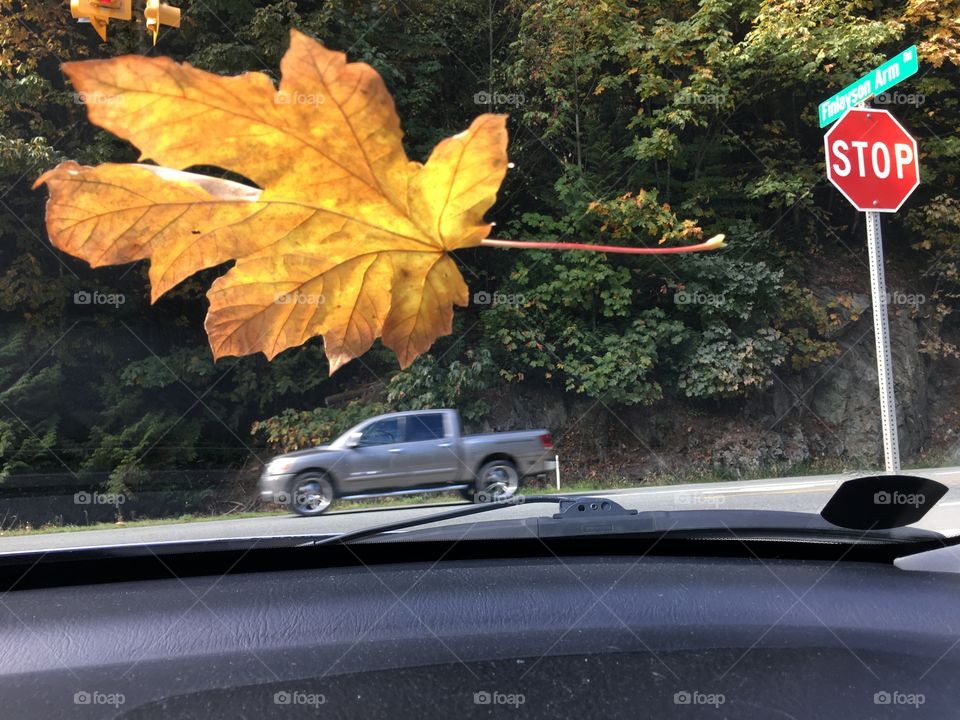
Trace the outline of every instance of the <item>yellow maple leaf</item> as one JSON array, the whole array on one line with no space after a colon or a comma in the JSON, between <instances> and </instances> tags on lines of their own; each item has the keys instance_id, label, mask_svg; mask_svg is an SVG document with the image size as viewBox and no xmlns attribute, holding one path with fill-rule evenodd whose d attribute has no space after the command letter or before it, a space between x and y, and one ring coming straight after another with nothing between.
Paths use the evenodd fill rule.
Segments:
<instances>
[{"instance_id":1,"label":"yellow maple leaf","mask_svg":"<svg viewBox=\"0 0 960 720\"><path fill-rule=\"evenodd\" d=\"M405 367L452 328L453 305L467 306L469 291L448 251L478 245L491 231L483 216L492 205L507 170L505 115L483 114L467 130L438 144L424 165L407 159L393 100L377 72L364 63L354 63L295 30L282 61L279 88L262 72L224 78L165 58L132 56L64 64L64 70L87 103L89 120L137 146L142 156L159 164L106 164L91 168L66 161L36 180L48 186L47 229L53 245L98 267L149 259L153 301L193 273L235 259L235 265L211 285L205 326L215 358L263 352L268 358L321 334L332 372L368 349L379 336ZM215 165L250 179L257 187L183 171L192 165Z\"/></svg>"}]
</instances>

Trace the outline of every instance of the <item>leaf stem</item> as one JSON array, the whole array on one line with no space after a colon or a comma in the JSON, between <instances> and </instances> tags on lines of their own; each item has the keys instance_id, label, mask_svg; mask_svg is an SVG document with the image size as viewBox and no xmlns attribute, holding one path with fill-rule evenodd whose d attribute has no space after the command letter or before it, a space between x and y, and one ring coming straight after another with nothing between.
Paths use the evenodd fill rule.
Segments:
<instances>
[{"instance_id":1,"label":"leaf stem","mask_svg":"<svg viewBox=\"0 0 960 720\"><path fill-rule=\"evenodd\" d=\"M725 247L724 234L719 234L701 243L694 245L649 248L645 247L630 247L561 242L539 241L524 241L488 238L481 241L481 245L491 247L529 249L570 250L581 250L597 252L627 254L643 254L647 255L687 253L713 250Z\"/></svg>"}]
</instances>

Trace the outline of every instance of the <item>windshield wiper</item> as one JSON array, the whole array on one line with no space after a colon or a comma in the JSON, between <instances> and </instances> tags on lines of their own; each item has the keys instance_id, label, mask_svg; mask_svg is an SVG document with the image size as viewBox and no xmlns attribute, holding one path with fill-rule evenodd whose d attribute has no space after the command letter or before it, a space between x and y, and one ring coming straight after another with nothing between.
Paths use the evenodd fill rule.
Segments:
<instances>
[{"instance_id":1,"label":"windshield wiper","mask_svg":"<svg viewBox=\"0 0 960 720\"><path fill-rule=\"evenodd\" d=\"M605 536L642 537L666 536L705 539L769 538L835 542L896 543L929 540L937 535L928 531L910 528L856 530L837 526L812 513L765 510L731 510L723 509L637 512L606 498L588 497L584 498L533 496L477 505L373 526L309 541L301 546L340 545L371 538L386 542L446 540L485 540L532 537L547 538L596 538ZM559 503L560 511L554 514L474 523L464 528L462 524L446 524L439 527L423 528L434 523L491 512L528 503ZM412 528L411 532L396 532Z\"/></svg>"},{"instance_id":2,"label":"windshield wiper","mask_svg":"<svg viewBox=\"0 0 960 720\"><path fill-rule=\"evenodd\" d=\"M851 479L841 485L820 514L764 510L724 510L646 511L641 514L607 498L546 495L520 496L365 528L310 541L303 545L342 544L406 529L527 504L551 503L560 505L560 512L550 517L530 517L482 524L469 528L463 538L500 537L519 527L539 537L573 537L629 534L634 535L682 534L691 537L773 537L846 542L909 542L941 537L938 533L907 527L919 521L947 493L947 487L930 479L901 475L879 475ZM416 531L416 540L449 536L450 527ZM413 539L409 534L401 534L393 539Z\"/></svg>"},{"instance_id":3,"label":"windshield wiper","mask_svg":"<svg viewBox=\"0 0 960 720\"><path fill-rule=\"evenodd\" d=\"M608 500L593 498L572 498L563 496L536 495L532 496L515 496L500 500L493 500L486 503L462 507L452 510L406 520L390 522L339 534L306 543L304 545L319 545L348 542L380 534L429 524L450 519L455 519L502 509L506 507L538 503L547 503L558 504L578 502L586 502L603 503L624 510L621 506ZM636 510L628 512L636 514Z\"/></svg>"}]
</instances>

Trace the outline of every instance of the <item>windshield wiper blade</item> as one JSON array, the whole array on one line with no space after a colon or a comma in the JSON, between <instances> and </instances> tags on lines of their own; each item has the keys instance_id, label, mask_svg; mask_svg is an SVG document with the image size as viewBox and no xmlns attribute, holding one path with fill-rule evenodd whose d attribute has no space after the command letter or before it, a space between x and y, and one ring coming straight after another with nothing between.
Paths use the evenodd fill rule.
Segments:
<instances>
[{"instance_id":1,"label":"windshield wiper blade","mask_svg":"<svg viewBox=\"0 0 960 720\"><path fill-rule=\"evenodd\" d=\"M473 524L461 539L487 539L515 535L522 529L521 537L529 533L542 538L606 536L616 535L651 536L663 535L712 538L720 536L813 539L835 542L907 543L941 537L938 533L907 527L854 529L840 526L815 513L766 510L729 510L639 511L625 508L609 498L539 495L516 497L383 524L309 541L302 546L342 544L404 530L525 504L540 503L558 504L560 511L550 516L537 516ZM403 533L390 539L405 540L448 539L456 530L449 526L419 530L410 535Z\"/></svg>"},{"instance_id":2,"label":"windshield wiper blade","mask_svg":"<svg viewBox=\"0 0 960 720\"><path fill-rule=\"evenodd\" d=\"M592 514L598 513L607 516L637 515L637 510L627 510L617 503L604 498L574 497L554 495L534 495L532 496L518 496L476 505L471 505L453 510L405 520L392 522L342 533L318 540L307 542L304 546L344 543L393 531L430 524L435 522L489 512L509 507L539 503L559 504L561 512L553 517L557 518L573 512L580 513L586 512Z\"/></svg>"}]
</instances>

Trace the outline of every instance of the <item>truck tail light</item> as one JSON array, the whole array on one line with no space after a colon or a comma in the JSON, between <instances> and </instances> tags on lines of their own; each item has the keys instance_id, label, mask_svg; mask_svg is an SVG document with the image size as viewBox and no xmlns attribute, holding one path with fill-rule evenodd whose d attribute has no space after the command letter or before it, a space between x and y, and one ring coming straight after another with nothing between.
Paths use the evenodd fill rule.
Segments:
<instances>
[{"instance_id":1,"label":"truck tail light","mask_svg":"<svg viewBox=\"0 0 960 720\"><path fill-rule=\"evenodd\" d=\"M541 443L544 449L554 449L554 444L550 433L545 433L540 436Z\"/></svg>"}]
</instances>

